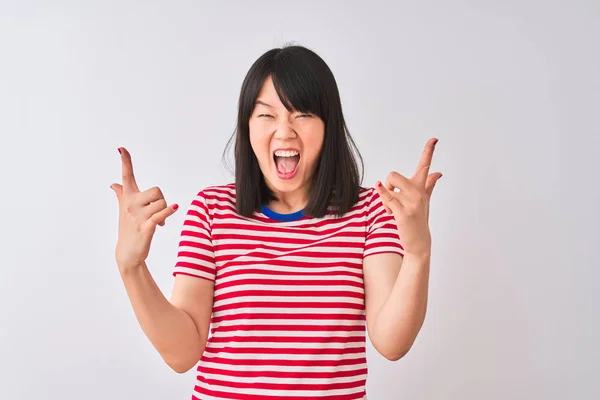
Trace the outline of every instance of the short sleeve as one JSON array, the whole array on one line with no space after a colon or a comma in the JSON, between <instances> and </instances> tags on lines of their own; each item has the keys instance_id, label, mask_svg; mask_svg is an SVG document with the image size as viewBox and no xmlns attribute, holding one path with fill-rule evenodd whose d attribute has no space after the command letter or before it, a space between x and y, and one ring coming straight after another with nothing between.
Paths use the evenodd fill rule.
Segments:
<instances>
[{"instance_id":1,"label":"short sleeve","mask_svg":"<svg viewBox=\"0 0 600 400\"><path fill-rule=\"evenodd\" d=\"M377 190L371 188L367 200L367 230L363 258L373 254L386 253L396 253L403 256L404 252L398 232L396 223L392 214L387 214Z\"/></svg>"},{"instance_id":2,"label":"short sleeve","mask_svg":"<svg viewBox=\"0 0 600 400\"><path fill-rule=\"evenodd\" d=\"M187 212L181 232L176 262L173 275L182 274L206 279L211 281L215 281L215 275L216 271L214 250L211 235L211 219L206 199L201 191L193 200Z\"/></svg>"}]
</instances>

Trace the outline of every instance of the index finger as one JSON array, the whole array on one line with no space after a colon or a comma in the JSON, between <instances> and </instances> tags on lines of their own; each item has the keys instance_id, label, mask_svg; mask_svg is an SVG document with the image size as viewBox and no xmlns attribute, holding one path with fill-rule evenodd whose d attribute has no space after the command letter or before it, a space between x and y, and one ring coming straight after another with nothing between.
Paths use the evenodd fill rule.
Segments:
<instances>
[{"instance_id":1,"label":"index finger","mask_svg":"<svg viewBox=\"0 0 600 400\"><path fill-rule=\"evenodd\" d=\"M123 189L124 193L133 192L140 192L136 182L135 178L130 154L125 148L121 147L119 151L121 155L122 165L122 179Z\"/></svg>"},{"instance_id":2,"label":"index finger","mask_svg":"<svg viewBox=\"0 0 600 400\"><path fill-rule=\"evenodd\" d=\"M435 148L436 143L437 145L438 139L434 138L428 141L423 152L413 178L416 182L418 184L425 187L431 164L433 155Z\"/></svg>"}]
</instances>

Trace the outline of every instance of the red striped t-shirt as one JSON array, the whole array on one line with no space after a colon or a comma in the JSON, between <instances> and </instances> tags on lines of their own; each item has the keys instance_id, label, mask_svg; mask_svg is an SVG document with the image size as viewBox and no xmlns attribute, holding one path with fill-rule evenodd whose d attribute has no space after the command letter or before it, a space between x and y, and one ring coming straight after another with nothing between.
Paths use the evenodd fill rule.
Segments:
<instances>
[{"instance_id":1,"label":"red striped t-shirt","mask_svg":"<svg viewBox=\"0 0 600 400\"><path fill-rule=\"evenodd\" d=\"M185 274L214 281L214 300L209 339L197 368L197 379L192 399L304 400L309 399L346 400L366 398L365 386L367 377L364 294L362 263L365 256L386 252L403 253L394 218L385 212L380 197L374 188L361 188L358 203L341 218L331 212L322 218L305 217L301 211L293 214L279 214L263 206L250 217L240 216L235 209L235 184L207 188L198 193L187 212L182 232L174 274Z\"/></svg>"}]
</instances>

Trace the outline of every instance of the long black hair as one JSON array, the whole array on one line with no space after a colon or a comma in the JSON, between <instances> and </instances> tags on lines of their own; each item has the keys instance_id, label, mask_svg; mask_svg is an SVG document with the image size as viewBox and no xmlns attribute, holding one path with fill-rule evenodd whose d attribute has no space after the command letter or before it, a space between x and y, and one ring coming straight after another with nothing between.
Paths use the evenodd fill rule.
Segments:
<instances>
[{"instance_id":1,"label":"long black hair","mask_svg":"<svg viewBox=\"0 0 600 400\"><path fill-rule=\"evenodd\" d=\"M236 209L240 215L249 216L262 205L277 198L267 186L250 143L249 132L249 121L254 109L256 99L263 84L267 78L271 77L277 94L288 111L309 112L321 118L325 126L324 142L311 183L308 203L303 214L321 218L328 212L328 207L332 207L338 216L344 215L358 200L364 165L361 155L348 131L343 115L338 88L332 72L324 60L311 50L302 46L295 45L269 50L256 60L249 70L243 82L239 98L237 126L225 149L224 157L235 138L235 167Z\"/></svg>"}]
</instances>

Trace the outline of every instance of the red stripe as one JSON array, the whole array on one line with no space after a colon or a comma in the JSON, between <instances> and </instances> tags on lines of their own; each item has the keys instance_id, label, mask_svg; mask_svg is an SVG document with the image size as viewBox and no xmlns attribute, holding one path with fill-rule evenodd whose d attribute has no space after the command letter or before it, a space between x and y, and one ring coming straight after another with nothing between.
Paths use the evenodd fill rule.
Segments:
<instances>
[{"instance_id":1,"label":"red stripe","mask_svg":"<svg viewBox=\"0 0 600 400\"><path fill-rule=\"evenodd\" d=\"M214 368L199 366L198 371L203 373L236 377L243 377L248 378L253 377L282 378L313 379L335 378L350 377L360 375L367 374L368 369L364 368L353 370L322 372L307 371L305 372L290 372L285 370L279 371L266 370L256 371L240 371Z\"/></svg>"},{"instance_id":2,"label":"red stripe","mask_svg":"<svg viewBox=\"0 0 600 400\"><path fill-rule=\"evenodd\" d=\"M218 353L237 354L249 354L264 355L268 354L273 355L324 355L361 354L365 352L365 347L330 348L285 348L263 347L234 347L228 346L216 348L208 346L205 349L205 353L218 354ZM213 342L209 339L211 343Z\"/></svg>"},{"instance_id":3,"label":"red stripe","mask_svg":"<svg viewBox=\"0 0 600 400\"><path fill-rule=\"evenodd\" d=\"M214 302L235 298L246 297L278 297L282 298L291 297L306 297L307 299L311 299L315 297L323 297L327 298L334 297L341 297L354 298L362 300L364 299L364 294L357 292L338 290L339 291L329 290L320 290L306 291L292 290L294 291L286 290L239 290L221 294L214 296ZM242 280L237 284L242 285L246 284Z\"/></svg>"},{"instance_id":4,"label":"red stripe","mask_svg":"<svg viewBox=\"0 0 600 400\"><path fill-rule=\"evenodd\" d=\"M326 247L334 248L357 249L362 249L365 243L352 242L324 241L320 243L311 244L311 248L328 248ZM216 243L216 248L221 251L230 250L253 250L257 248L257 243L249 243L249 240L245 239L246 243L234 243L228 244L220 243ZM268 250L284 252L292 252L294 255L296 250L285 247L271 246L262 243L259 247L263 250ZM289 238L281 239L277 241L281 243L300 244L295 240L290 240ZM261 241L264 242L264 238L257 240L260 238L255 236L255 241ZM227 238L227 242L231 240L231 238ZM269 242L275 242L270 239L269 237Z\"/></svg>"},{"instance_id":5,"label":"red stripe","mask_svg":"<svg viewBox=\"0 0 600 400\"><path fill-rule=\"evenodd\" d=\"M251 325L245 324L241 325L234 325L220 326L218 330L220 332L251 331L288 331L313 332L317 331L336 332L360 332L364 330L364 326L358 325L353 326L351 325L346 326L342 325Z\"/></svg>"},{"instance_id":6,"label":"red stripe","mask_svg":"<svg viewBox=\"0 0 600 400\"><path fill-rule=\"evenodd\" d=\"M316 367L320 366L327 367L332 367L354 365L366 363L366 358L364 357L334 360L294 360L284 359L268 360L260 358L248 359L231 359L223 357L207 357L203 355L200 361L207 362L211 362L216 364L220 364L242 366L269 366L292 367Z\"/></svg>"},{"instance_id":7,"label":"red stripe","mask_svg":"<svg viewBox=\"0 0 600 400\"><path fill-rule=\"evenodd\" d=\"M251 256L257 258L263 257L267 259L272 258L279 258L288 256L314 258L318 259L337 258L361 259L361 254L357 253L355 254L346 252L340 253L335 253L301 250L297 251L290 252L285 256L259 251L252 252L244 256ZM236 254L229 255L222 255L219 257L219 261L223 262L237 258L240 255ZM314 266L314 260L313 263Z\"/></svg>"},{"instance_id":8,"label":"red stripe","mask_svg":"<svg viewBox=\"0 0 600 400\"><path fill-rule=\"evenodd\" d=\"M209 339L211 343L246 343L250 342L263 343L349 343L360 342L366 338L363 336L351 336L347 337L337 336L317 336L313 337L309 336L240 336L218 337L213 336Z\"/></svg>"},{"instance_id":9,"label":"red stripe","mask_svg":"<svg viewBox=\"0 0 600 400\"><path fill-rule=\"evenodd\" d=\"M347 303L339 302L297 302L269 301L271 302L263 301L245 301L242 303L234 303L213 307L213 313L222 311L235 309L243 307L246 308L274 308L279 309L279 308L302 309L321 309L325 308L338 309L349 309L364 310L364 304Z\"/></svg>"},{"instance_id":10,"label":"red stripe","mask_svg":"<svg viewBox=\"0 0 600 400\"><path fill-rule=\"evenodd\" d=\"M360 320L365 321L365 314L343 314L339 313L335 314L331 313L316 314L300 313L295 314L291 313L238 313L236 314L232 314L215 317L212 318L211 322L216 323L224 321L239 320L271 320L269 319L278 320L340 320L344 321L353 320Z\"/></svg>"},{"instance_id":11,"label":"red stripe","mask_svg":"<svg viewBox=\"0 0 600 400\"><path fill-rule=\"evenodd\" d=\"M231 287L235 287L241 285L247 285L282 286L287 286L291 285L296 286L351 286L363 289L363 284L360 282L338 279L327 280L311 279L296 280L290 279L278 279L256 278L252 278L250 279L244 279L232 280L228 282L223 282L216 285L215 290L220 290ZM244 271L244 274L257 274L256 272L252 272ZM223 274L221 274L219 278L223 279Z\"/></svg>"}]
</instances>

